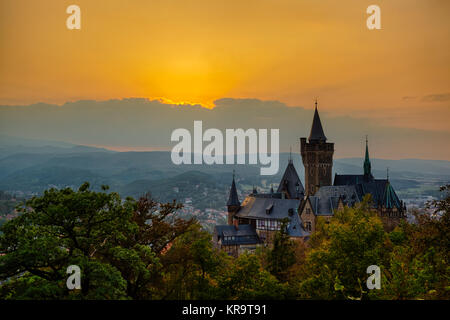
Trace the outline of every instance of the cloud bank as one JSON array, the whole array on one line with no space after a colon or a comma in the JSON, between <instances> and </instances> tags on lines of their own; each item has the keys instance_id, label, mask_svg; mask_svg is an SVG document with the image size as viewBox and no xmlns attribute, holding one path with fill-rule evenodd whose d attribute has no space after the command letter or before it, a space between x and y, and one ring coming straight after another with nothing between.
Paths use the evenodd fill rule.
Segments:
<instances>
[{"instance_id":1,"label":"cloud bank","mask_svg":"<svg viewBox=\"0 0 450 320\"><path fill-rule=\"evenodd\" d=\"M111 147L115 148L169 150L173 147L170 137L173 130L179 128L193 129L193 120L203 120L203 129L216 128L223 130L230 128L280 129L280 150L287 152L291 146L294 153L299 151L299 138L309 136L313 114L313 110L300 107L290 107L278 101L266 101L255 99L238 99L226 98L215 100L215 109L207 109L197 105L174 105L155 100L136 98L129 98L120 100L68 102L61 106L41 103L23 106L0 106L0 134L21 137L63 141L78 144ZM335 157L349 157L362 156L364 149L364 136L369 135L371 157L396 159L407 158L417 158L450 160L450 151L448 147L450 133L393 127L384 125L371 118L354 118L350 116L333 116L321 111L319 103L319 110L326 135L330 141L335 143Z\"/></svg>"}]
</instances>

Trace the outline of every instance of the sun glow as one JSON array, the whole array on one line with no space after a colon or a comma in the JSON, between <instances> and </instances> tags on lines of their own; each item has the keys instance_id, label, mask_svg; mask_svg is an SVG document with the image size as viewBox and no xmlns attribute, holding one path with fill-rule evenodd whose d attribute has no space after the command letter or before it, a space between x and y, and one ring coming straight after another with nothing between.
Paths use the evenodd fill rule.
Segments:
<instances>
[{"instance_id":1,"label":"sun glow","mask_svg":"<svg viewBox=\"0 0 450 320\"><path fill-rule=\"evenodd\" d=\"M158 97L156 98L151 98L151 100L157 100L161 102L161 103L173 105L182 106L200 106L205 108L210 109L214 108L215 106L213 102L202 102L182 101L175 101L171 99L163 97Z\"/></svg>"},{"instance_id":2,"label":"sun glow","mask_svg":"<svg viewBox=\"0 0 450 320\"><path fill-rule=\"evenodd\" d=\"M448 131L449 99L437 99L432 97L446 97L448 93L448 40L449 21L446 15L450 7L446 2L417 1L414 8L409 8L410 0L400 0L383 4L382 30L367 30L365 9L360 0L348 0L344 4L333 0L311 1L302 0L232 1L197 0L193 3L179 0L169 1L100 1L78 0L77 4L81 9L81 30L68 30L65 23L67 3L53 0L30 1L24 0L2 0L0 14L0 105L19 105L40 102L63 104L68 101L120 99L130 97L150 97L181 106L196 105L213 109L215 100L223 98L256 98L264 100L277 100L292 106L311 106L311 97L319 96L324 110L333 114L376 118L393 126Z\"/></svg>"}]
</instances>

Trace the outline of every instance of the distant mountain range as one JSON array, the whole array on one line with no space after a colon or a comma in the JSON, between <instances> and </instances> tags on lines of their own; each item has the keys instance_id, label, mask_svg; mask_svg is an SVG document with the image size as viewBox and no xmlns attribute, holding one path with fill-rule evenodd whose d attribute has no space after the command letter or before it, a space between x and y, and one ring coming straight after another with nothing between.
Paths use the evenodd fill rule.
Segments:
<instances>
[{"instance_id":1,"label":"distant mountain range","mask_svg":"<svg viewBox=\"0 0 450 320\"><path fill-rule=\"evenodd\" d=\"M67 187L77 188L85 181L89 181L96 190L106 183L114 191L118 191L121 195L137 197L147 192L163 200L193 198L197 204L202 203L201 207L207 207L208 201L216 203L215 208L226 202L233 169L236 170L239 191L243 194L250 192L253 185L268 192L272 184L275 189L288 162L289 153L280 153L280 170L276 176L259 176L259 165L174 165L171 161L169 152L115 152L100 148L81 146L60 142L24 139L0 136L0 190L39 193L51 187ZM389 176L398 193L407 192L413 195L418 190L418 195L435 194L439 185L450 183L450 161L410 159L397 160L371 159L375 178L385 178L389 167ZM363 158L346 158L334 160L334 172L353 174L362 172ZM299 154L294 154L293 159L300 178L304 182L304 170Z\"/></svg>"},{"instance_id":2,"label":"distant mountain range","mask_svg":"<svg viewBox=\"0 0 450 320\"><path fill-rule=\"evenodd\" d=\"M82 145L76 145L64 142L47 140L21 138L0 134L0 158L3 158L7 156L20 153L29 154L59 154L76 153L95 152L99 151L104 152L113 152L107 149L91 147Z\"/></svg>"}]
</instances>

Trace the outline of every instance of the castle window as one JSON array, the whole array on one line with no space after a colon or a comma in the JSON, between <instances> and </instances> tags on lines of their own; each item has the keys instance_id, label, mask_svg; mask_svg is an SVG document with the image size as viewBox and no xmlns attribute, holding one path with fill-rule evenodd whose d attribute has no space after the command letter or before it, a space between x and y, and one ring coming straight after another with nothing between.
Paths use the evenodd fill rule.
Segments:
<instances>
[{"instance_id":1,"label":"castle window","mask_svg":"<svg viewBox=\"0 0 450 320\"><path fill-rule=\"evenodd\" d=\"M312 225L310 221L307 221L306 224L306 229L307 231L311 231L312 229Z\"/></svg>"},{"instance_id":2,"label":"castle window","mask_svg":"<svg viewBox=\"0 0 450 320\"><path fill-rule=\"evenodd\" d=\"M310 214L311 213L311 209L310 208L306 208L306 214Z\"/></svg>"}]
</instances>

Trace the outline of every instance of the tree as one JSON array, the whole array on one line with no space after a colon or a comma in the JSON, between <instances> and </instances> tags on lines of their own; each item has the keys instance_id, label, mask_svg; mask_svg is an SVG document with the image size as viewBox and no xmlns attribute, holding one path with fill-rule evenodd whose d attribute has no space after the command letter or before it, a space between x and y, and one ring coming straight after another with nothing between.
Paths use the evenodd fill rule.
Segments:
<instances>
[{"instance_id":1,"label":"tree","mask_svg":"<svg viewBox=\"0 0 450 320\"><path fill-rule=\"evenodd\" d=\"M69 188L60 190L52 189L45 191L42 197L35 197L28 201L20 216L4 224L0 229L0 280L7 280L1 287L0 294L4 297L15 298L68 299L73 298L96 299L152 298L158 283L162 277L162 266L159 260L163 252L171 242L188 230L193 221L182 221L173 215L180 207L177 203L159 204L147 197L137 202L129 197L123 202L117 193L95 192L89 190L89 183L84 183L77 192ZM81 269L81 290L68 290L65 283L68 276L66 270L69 265L78 265ZM27 287L31 283L35 284L33 288Z\"/></svg>"},{"instance_id":2,"label":"tree","mask_svg":"<svg viewBox=\"0 0 450 320\"><path fill-rule=\"evenodd\" d=\"M161 262L164 269L164 282L159 289L161 299L216 299L220 296L217 284L220 277L227 272L231 267L232 260L226 253L213 247L210 234L202 229L199 224L193 224L186 233L176 239L168 252L161 257Z\"/></svg>"},{"instance_id":3,"label":"tree","mask_svg":"<svg viewBox=\"0 0 450 320\"><path fill-rule=\"evenodd\" d=\"M403 223L390 234L392 241L395 245L390 258L390 267L385 273L385 285L380 292L370 292L374 297L386 299L450 299L450 274L449 259L450 237L450 184L439 188L443 194L442 199L430 201L427 205L427 212L416 212L415 217L415 223Z\"/></svg>"},{"instance_id":4,"label":"tree","mask_svg":"<svg viewBox=\"0 0 450 320\"><path fill-rule=\"evenodd\" d=\"M377 265L383 270L388 261L388 255L390 246L390 241L383 229L382 222L375 213L371 211L369 206L370 198L366 197L363 201L353 208L346 207L342 210L335 213L328 224L324 219L320 219L316 227L317 231L312 237L306 260L303 278L300 285L299 294L301 298L328 299L338 299L343 298L360 299L366 296L365 282L368 276L366 272L369 265Z\"/></svg>"},{"instance_id":5,"label":"tree","mask_svg":"<svg viewBox=\"0 0 450 320\"><path fill-rule=\"evenodd\" d=\"M161 298L160 288L164 281L163 277L167 270L166 266L161 263L161 259L164 255L169 250L176 239L189 231L191 227L197 222L194 219L186 220L177 217L176 213L182 206L174 201L170 203L159 203L152 199L146 194L133 204L131 223L136 226L135 232L128 233L118 244L113 251L108 252L107 259L113 265L120 270L127 283L127 295L134 299L150 299Z\"/></svg>"},{"instance_id":6,"label":"tree","mask_svg":"<svg viewBox=\"0 0 450 320\"><path fill-rule=\"evenodd\" d=\"M29 280L42 285L34 290L42 290L42 298L47 298L48 286L57 286L61 295L67 297L71 295L82 296L88 298L126 298L125 284L117 269L97 258L103 252L110 249L113 244L128 232L133 230L133 226L128 222L132 208L130 202L122 204L117 194L96 193L89 190L89 184L85 183L75 192L69 188L58 191L53 189L44 192L43 197L35 197L27 202L27 208L23 209L20 216L8 222L1 227L0 246L0 278L23 283L24 279L17 279L25 274ZM83 271L81 279L82 283L81 291L70 292L64 289L67 276L66 269L69 265L78 265ZM27 298L27 291L23 291L23 298ZM115 288L115 290L108 290L104 286Z\"/></svg>"},{"instance_id":7,"label":"tree","mask_svg":"<svg viewBox=\"0 0 450 320\"><path fill-rule=\"evenodd\" d=\"M231 266L231 267L219 280L218 286L221 290L221 299L244 299L281 299L286 298L287 285L279 282L275 277L262 267L260 259L255 254L244 253L237 258Z\"/></svg>"},{"instance_id":8,"label":"tree","mask_svg":"<svg viewBox=\"0 0 450 320\"><path fill-rule=\"evenodd\" d=\"M281 222L281 226L279 231L275 233L273 244L273 248L269 251L267 255L268 265L268 271L273 275L280 281L285 282L288 280L289 270L294 264L296 261L295 243L291 240L289 235L287 231L288 219L283 219Z\"/></svg>"}]
</instances>

